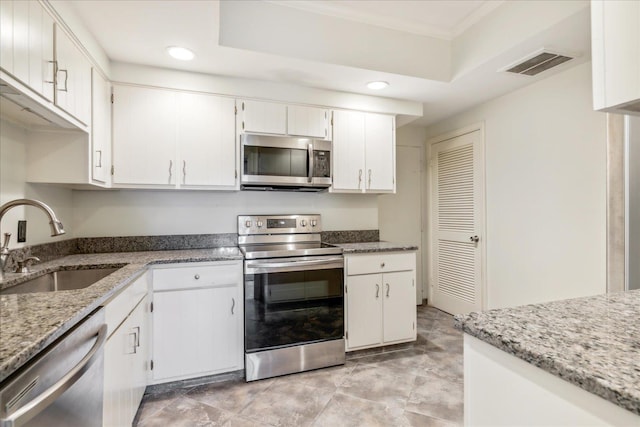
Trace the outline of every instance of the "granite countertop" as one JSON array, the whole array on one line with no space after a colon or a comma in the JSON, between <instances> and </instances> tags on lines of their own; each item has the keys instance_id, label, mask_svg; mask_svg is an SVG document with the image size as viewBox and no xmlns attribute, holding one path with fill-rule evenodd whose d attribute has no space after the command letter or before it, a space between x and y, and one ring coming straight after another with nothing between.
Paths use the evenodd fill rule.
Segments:
<instances>
[{"instance_id":1,"label":"granite countertop","mask_svg":"<svg viewBox=\"0 0 640 427\"><path fill-rule=\"evenodd\" d=\"M640 290L624 292L489 311L455 316L456 327L471 335L636 414L640 415L640 308Z\"/></svg>"},{"instance_id":2,"label":"granite countertop","mask_svg":"<svg viewBox=\"0 0 640 427\"><path fill-rule=\"evenodd\" d=\"M369 253L382 252L405 251L414 251L418 250L418 247L414 245L395 243L391 242L379 241L377 242L349 243L335 244L333 245L343 249L343 254Z\"/></svg>"},{"instance_id":3,"label":"granite countertop","mask_svg":"<svg viewBox=\"0 0 640 427\"><path fill-rule=\"evenodd\" d=\"M122 267L115 272L84 289L67 291L41 293L0 295L0 381L3 380L110 298L144 272L148 265L184 262L198 262L228 260L243 260L242 255L237 247L207 249L114 253L79 255L71 255L34 266L29 274L6 274L0 284L0 288L5 288L52 271L88 268Z\"/></svg>"}]
</instances>

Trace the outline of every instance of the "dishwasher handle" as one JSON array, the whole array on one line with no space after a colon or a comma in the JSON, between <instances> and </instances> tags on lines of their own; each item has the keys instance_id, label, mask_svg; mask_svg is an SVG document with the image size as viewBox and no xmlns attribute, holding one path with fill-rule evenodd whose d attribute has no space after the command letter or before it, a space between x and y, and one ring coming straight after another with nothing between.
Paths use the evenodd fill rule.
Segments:
<instances>
[{"instance_id":1,"label":"dishwasher handle","mask_svg":"<svg viewBox=\"0 0 640 427\"><path fill-rule=\"evenodd\" d=\"M22 426L49 406L54 401L80 379L87 370L89 370L95 361L100 356L99 352L104 346L107 336L107 325L103 324L98 331L96 341L89 351L78 364L53 385L16 411L10 416L5 419L0 420L0 427L17 427Z\"/></svg>"}]
</instances>

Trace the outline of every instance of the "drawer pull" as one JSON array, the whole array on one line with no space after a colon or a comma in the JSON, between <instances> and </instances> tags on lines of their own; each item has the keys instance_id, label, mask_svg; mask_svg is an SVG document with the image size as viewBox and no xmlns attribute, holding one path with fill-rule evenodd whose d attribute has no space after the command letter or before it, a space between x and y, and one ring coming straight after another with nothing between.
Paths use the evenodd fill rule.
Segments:
<instances>
[{"instance_id":1,"label":"drawer pull","mask_svg":"<svg viewBox=\"0 0 640 427\"><path fill-rule=\"evenodd\" d=\"M195 280L199 280L200 279L200 275L199 274L195 274L194 278Z\"/></svg>"}]
</instances>

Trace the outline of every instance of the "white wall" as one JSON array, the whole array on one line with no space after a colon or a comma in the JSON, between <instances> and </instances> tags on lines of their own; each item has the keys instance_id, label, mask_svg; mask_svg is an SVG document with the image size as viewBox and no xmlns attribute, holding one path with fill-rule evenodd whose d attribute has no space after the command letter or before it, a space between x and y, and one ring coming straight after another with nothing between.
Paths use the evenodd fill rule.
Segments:
<instances>
[{"instance_id":1,"label":"white wall","mask_svg":"<svg viewBox=\"0 0 640 427\"><path fill-rule=\"evenodd\" d=\"M481 121L485 122L486 142L487 293L488 308L502 307L604 293L606 289L606 231L605 227L606 201L605 149L606 135L605 115L591 110L591 63L586 63L478 106L464 113L427 128L428 139Z\"/></svg>"},{"instance_id":2,"label":"white wall","mask_svg":"<svg viewBox=\"0 0 640 427\"><path fill-rule=\"evenodd\" d=\"M54 211L65 227L66 235L59 237L50 237L50 231L49 222L45 214L39 209L31 207L17 207L10 209L2 219L0 226L0 233L12 233L10 248L22 247L26 244L30 245L66 239L74 237L72 221L72 190L50 186L30 184L26 183L26 153L29 134L26 130L3 119L0 123L0 204L19 198L30 198L39 200L49 205ZM27 219L27 240L25 244L17 244L17 221Z\"/></svg>"},{"instance_id":3,"label":"white wall","mask_svg":"<svg viewBox=\"0 0 640 427\"><path fill-rule=\"evenodd\" d=\"M117 191L74 191L73 225L76 237L94 237L140 235L231 233L237 232L237 214L285 214L318 213L322 215L323 230L378 229L378 215L377 198L373 195L334 194L324 193L248 192L165 191L121 190Z\"/></svg>"}]
</instances>

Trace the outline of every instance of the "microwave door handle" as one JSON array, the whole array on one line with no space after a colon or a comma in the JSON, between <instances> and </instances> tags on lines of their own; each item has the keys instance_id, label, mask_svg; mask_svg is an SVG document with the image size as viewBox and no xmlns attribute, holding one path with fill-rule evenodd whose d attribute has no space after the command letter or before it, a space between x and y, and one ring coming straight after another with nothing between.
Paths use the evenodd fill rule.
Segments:
<instances>
[{"instance_id":1,"label":"microwave door handle","mask_svg":"<svg viewBox=\"0 0 640 427\"><path fill-rule=\"evenodd\" d=\"M311 183L313 182L314 166L314 154L313 143L309 143L308 146L309 169L308 172L308 182Z\"/></svg>"}]
</instances>

